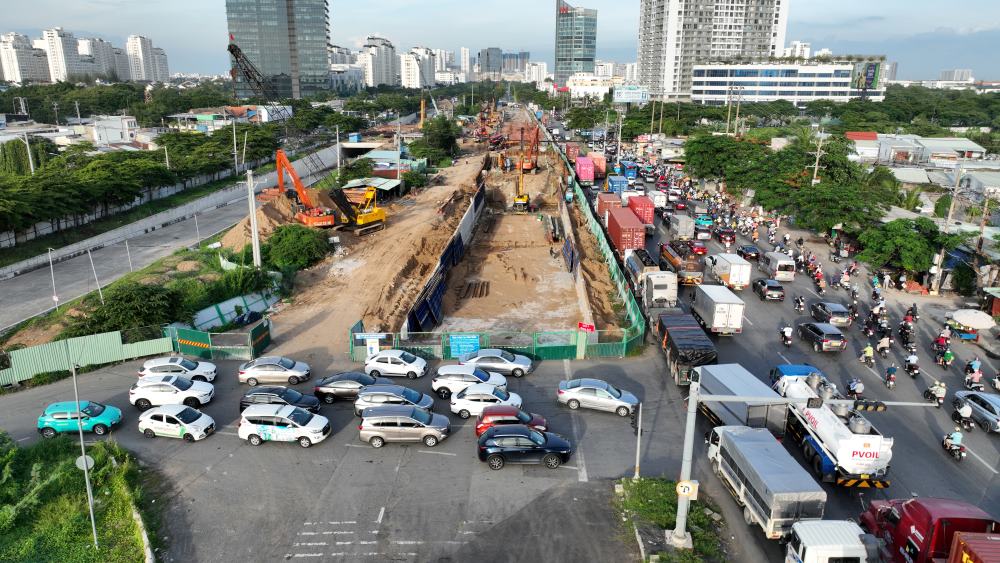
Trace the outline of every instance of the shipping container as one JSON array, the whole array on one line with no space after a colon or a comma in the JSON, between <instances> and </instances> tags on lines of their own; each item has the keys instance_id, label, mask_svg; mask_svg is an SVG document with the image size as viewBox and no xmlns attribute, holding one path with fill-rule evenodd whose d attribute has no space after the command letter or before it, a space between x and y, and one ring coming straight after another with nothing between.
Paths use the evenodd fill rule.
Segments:
<instances>
[{"instance_id":1,"label":"shipping container","mask_svg":"<svg viewBox=\"0 0 1000 563\"><path fill-rule=\"evenodd\" d=\"M594 182L594 168L593 161L588 157L578 156L576 160L575 167L578 182L583 186L591 186Z\"/></svg>"},{"instance_id":2,"label":"shipping container","mask_svg":"<svg viewBox=\"0 0 1000 563\"><path fill-rule=\"evenodd\" d=\"M536 119L541 120L543 116L543 112L540 110L535 112Z\"/></svg>"},{"instance_id":3,"label":"shipping container","mask_svg":"<svg viewBox=\"0 0 1000 563\"><path fill-rule=\"evenodd\" d=\"M610 193L599 193L597 196L597 213L602 223L605 223L605 215L608 210L614 208L621 208L621 200L616 194Z\"/></svg>"},{"instance_id":4,"label":"shipping container","mask_svg":"<svg viewBox=\"0 0 1000 563\"><path fill-rule=\"evenodd\" d=\"M651 199L644 195L630 197L628 201L628 207L634 212L636 216L643 224L646 229L647 233L652 233L655 227L654 223L655 207Z\"/></svg>"},{"instance_id":5,"label":"shipping container","mask_svg":"<svg viewBox=\"0 0 1000 563\"><path fill-rule=\"evenodd\" d=\"M597 152L592 152L587 155L594 163L594 174L595 178L604 178L606 175L607 160L604 154Z\"/></svg>"},{"instance_id":6,"label":"shipping container","mask_svg":"<svg viewBox=\"0 0 1000 563\"><path fill-rule=\"evenodd\" d=\"M362 138L361 134L356 132L354 133L349 133L348 136L348 142L357 143L357 142L361 142Z\"/></svg>"},{"instance_id":7,"label":"shipping container","mask_svg":"<svg viewBox=\"0 0 1000 563\"><path fill-rule=\"evenodd\" d=\"M580 146L576 143L571 143L567 142L565 145L565 151L567 159L570 163L575 163L578 156L580 152Z\"/></svg>"},{"instance_id":8,"label":"shipping container","mask_svg":"<svg viewBox=\"0 0 1000 563\"><path fill-rule=\"evenodd\" d=\"M948 563L993 563L1000 562L1000 534L976 533L959 531L954 534L948 560Z\"/></svg>"},{"instance_id":9,"label":"shipping container","mask_svg":"<svg viewBox=\"0 0 1000 563\"><path fill-rule=\"evenodd\" d=\"M612 175L607 177L608 190L617 194L621 194L627 187L627 180L625 177L618 175Z\"/></svg>"},{"instance_id":10,"label":"shipping container","mask_svg":"<svg viewBox=\"0 0 1000 563\"><path fill-rule=\"evenodd\" d=\"M626 250L645 248L645 228L632 211L626 208L608 209L608 223L607 227L611 240L612 245L620 254L624 254Z\"/></svg>"}]
</instances>

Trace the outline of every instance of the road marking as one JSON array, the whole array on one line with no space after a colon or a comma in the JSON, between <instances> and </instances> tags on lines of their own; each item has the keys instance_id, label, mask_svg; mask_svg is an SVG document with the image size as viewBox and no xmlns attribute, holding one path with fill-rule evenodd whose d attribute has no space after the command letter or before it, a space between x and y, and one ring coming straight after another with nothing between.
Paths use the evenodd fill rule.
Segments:
<instances>
[{"instance_id":1,"label":"road marking","mask_svg":"<svg viewBox=\"0 0 1000 563\"><path fill-rule=\"evenodd\" d=\"M297 542L292 545L295 546L328 546L327 542Z\"/></svg>"},{"instance_id":2,"label":"road marking","mask_svg":"<svg viewBox=\"0 0 1000 563\"><path fill-rule=\"evenodd\" d=\"M216 434L234 436L238 436L238 432L220 431L215 431L214 433Z\"/></svg>"},{"instance_id":3,"label":"road marking","mask_svg":"<svg viewBox=\"0 0 1000 563\"><path fill-rule=\"evenodd\" d=\"M426 542L415 540L392 540L391 543L399 545L422 545Z\"/></svg>"},{"instance_id":4,"label":"road marking","mask_svg":"<svg viewBox=\"0 0 1000 563\"><path fill-rule=\"evenodd\" d=\"M808 288L805 288L805 290L817 297L821 297L819 294L812 290Z\"/></svg>"},{"instance_id":5,"label":"road marking","mask_svg":"<svg viewBox=\"0 0 1000 563\"><path fill-rule=\"evenodd\" d=\"M385 507L383 505L380 509L377 519L375 522L379 525L381 523L384 516L385 511Z\"/></svg>"},{"instance_id":6,"label":"road marking","mask_svg":"<svg viewBox=\"0 0 1000 563\"><path fill-rule=\"evenodd\" d=\"M366 446L358 444L345 444L343 445L347 447L362 448L368 448L371 446Z\"/></svg>"},{"instance_id":7,"label":"road marking","mask_svg":"<svg viewBox=\"0 0 1000 563\"><path fill-rule=\"evenodd\" d=\"M458 455L454 453L423 450L417 450L419 454L420 453L435 454L439 455L452 456L456 456Z\"/></svg>"},{"instance_id":8,"label":"road marking","mask_svg":"<svg viewBox=\"0 0 1000 563\"><path fill-rule=\"evenodd\" d=\"M579 471L579 468L575 466L561 465L559 467L564 469L568 469L575 470Z\"/></svg>"},{"instance_id":9,"label":"road marking","mask_svg":"<svg viewBox=\"0 0 1000 563\"><path fill-rule=\"evenodd\" d=\"M355 542L351 541L339 541L335 542L335 545L351 545Z\"/></svg>"},{"instance_id":10,"label":"road marking","mask_svg":"<svg viewBox=\"0 0 1000 563\"><path fill-rule=\"evenodd\" d=\"M744 314L743 319L744 320L752 326L753 326L752 320L751 322Z\"/></svg>"},{"instance_id":11,"label":"road marking","mask_svg":"<svg viewBox=\"0 0 1000 563\"><path fill-rule=\"evenodd\" d=\"M785 362L787 364L791 364L791 363L784 355L779 352L777 352L777 355L782 358Z\"/></svg>"},{"instance_id":12,"label":"road marking","mask_svg":"<svg viewBox=\"0 0 1000 563\"><path fill-rule=\"evenodd\" d=\"M327 524L334 525L346 525L357 524L357 522L355 521L341 521L339 522L334 521L330 522L327 522Z\"/></svg>"},{"instance_id":13,"label":"road marking","mask_svg":"<svg viewBox=\"0 0 1000 563\"><path fill-rule=\"evenodd\" d=\"M18 439L17 442L20 442L25 441L30 439L30 435L29 437L26 437Z\"/></svg>"},{"instance_id":14,"label":"road marking","mask_svg":"<svg viewBox=\"0 0 1000 563\"><path fill-rule=\"evenodd\" d=\"M360 545L370 545L375 544L378 542L376 541L358 541L357 543Z\"/></svg>"},{"instance_id":15,"label":"road marking","mask_svg":"<svg viewBox=\"0 0 1000 563\"><path fill-rule=\"evenodd\" d=\"M578 482L588 482L588 476L585 466L585 462L583 453L579 438L578 427L576 416L572 412L570 413L571 425L574 439L577 444L575 455L576 455L578 470ZM569 360L563 359L564 374L567 380L571 379L571 372Z\"/></svg>"},{"instance_id":16,"label":"road marking","mask_svg":"<svg viewBox=\"0 0 1000 563\"><path fill-rule=\"evenodd\" d=\"M991 466L982 458L966 445L966 450L975 458L979 461L985 466L994 474L1000 474L998 471Z\"/></svg>"},{"instance_id":17,"label":"road marking","mask_svg":"<svg viewBox=\"0 0 1000 563\"><path fill-rule=\"evenodd\" d=\"M296 558L313 557L321 557L325 554L321 553L297 553L292 555L292 557Z\"/></svg>"}]
</instances>

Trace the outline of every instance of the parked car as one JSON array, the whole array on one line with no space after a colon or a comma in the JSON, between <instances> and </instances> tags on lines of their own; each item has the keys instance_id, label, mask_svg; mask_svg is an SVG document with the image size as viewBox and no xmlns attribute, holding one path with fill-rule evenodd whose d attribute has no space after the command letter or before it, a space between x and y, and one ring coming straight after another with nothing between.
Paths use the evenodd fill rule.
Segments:
<instances>
[{"instance_id":1,"label":"parked car","mask_svg":"<svg viewBox=\"0 0 1000 563\"><path fill-rule=\"evenodd\" d=\"M302 448L307 448L324 440L331 433L331 426L328 419L322 415L310 413L302 409L286 405L252 405L242 412L237 434L254 446L259 446L265 441L297 441Z\"/></svg>"},{"instance_id":2,"label":"parked car","mask_svg":"<svg viewBox=\"0 0 1000 563\"><path fill-rule=\"evenodd\" d=\"M758 278L752 284L752 290L759 296L760 300L770 300L783 301L785 297L785 292L783 287L777 280L762 278Z\"/></svg>"},{"instance_id":3,"label":"parked car","mask_svg":"<svg viewBox=\"0 0 1000 563\"><path fill-rule=\"evenodd\" d=\"M835 351L839 352L847 348L847 341L844 337L843 333L836 327L828 323L807 322L798 325L798 332L800 339L811 344L814 350L818 352Z\"/></svg>"},{"instance_id":4,"label":"parked car","mask_svg":"<svg viewBox=\"0 0 1000 563\"><path fill-rule=\"evenodd\" d=\"M486 462L491 470L500 470L507 464L542 464L552 470L569 461L573 450L568 440L555 433L538 431L523 425L501 425L487 429L478 439L478 456L481 461Z\"/></svg>"},{"instance_id":5,"label":"parked car","mask_svg":"<svg viewBox=\"0 0 1000 563\"><path fill-rule=\"evenodd\" d=\"M491 427L496 426L519 424L541 431L549 430L546 419L538 414L526 412L517 407L505 405L491 405L486 407L477 418L475 430L477 437Z\"/></svg>"},{"instance_id":6,"label":"parked car","mask_svg":"<svg viewBox=\"0 0 1000 563\"><path fill-rule=\"evenodd\" d=\"M363 387L378 384L392 384L391 379L372 376L362 372L344 372L322 378L315 383L314 395L328 405L339 399L352 400L356 399L358 393Z\"/></svg>"},{"instance_id":7,"label":"parked car","mask_svg":"<svg viewBox=\"0 0 1000 563\"><path fill-rule=\"evenodd\" d=\"M238 379L240 383L246 383L251 386L255 386L261 383L282 383L286 382L290 385L295 385L302 381L308 380L312 371L308 364L284 357L274 356L264 356L242 364L239 368Z\"/></svg>"},{"instance_id":8,"label":"parked car","mask_svg":"<svg viewBox=\"0 0 1000 563\"><path fill-rule=\"evenodd\" d=\"M962 390L956 392L953 401L954 408L959 408L963 402L967 402L972 408L972 417L984 432L1000 432L1000 396L976 391L968 391Z\"/></svg>"},{"instance_id":9,"label":"parked car","mask_svg":"<svg viewBox=\"0 0 1000 563\"><path fill-rule=\"evenodd\" d=\"M356 416L360 416L365 408L384 405L410 405L429 410L433 407L433 398L428 395L419 392L399 385L374 385L363 388L358 394L354 403L354 411Z\"/></svg>"},{"instance_id":10,"label":"parked car","mask_svg":"<svg viewBox=\"0 0 1000 563\"><path fill-rule=\"evenodd\" d=\"M810 312L812 317L819 322L828 323L837 326L848 326L852 323L852 319L847 308L839 303L827 302L815 302L810 307Z\"/></svg>"},{"instance_id":11,"label":"parked car","mask_svg":"<svg viewBox=\"0 0 1000 563\"><path fill-rule=\"evenodd\" d=\"M498 349L483 349L460 355L459 363L465 365L472 365L488 371L519 377L531 372L533 368L531 360L525 356Z\"/></svg>"},{"instance_id":12,"label":"parked car","mask_svg":"<svg viewBox=\"0 0 1000 563\"><path fill-rule=\"evenodd\" d=\"M736 250L736 254L748 261L755 261L759 260L761 253L759 249L754 245L739 245Z\"/></svg>"},{"instance_id":13,"label":"parked car","mask_svg":"<svg viewBox=\"0 0 1000 563\"><path fill-rule=\"evenodd\" d=\"M51 438L62 432L78 432L78 419L82 424L83 430L99 435L105 435L122 420L122 411L116 407L92 401L83 401L79 403L80 408L78 412L76 401L57 402L49 405L38 418L37 427L40 434L46 438Z\"/></svg>"},{"instance_id":14,"label":"parked car","mask_svg":"<svg viewBox=\"0 0 1000 563\"><path fill-rule=\"evenodd\" d=\"M211 401L214 396L214 386L210 383L198 381L193 381L184 377L172 375L163 376L162 375L140 377L129 389L129 402L144 412L153 406L172 404L181 404L194 408L198 408Z\"/></svg>"},{"instance_id":15,"label":"parked car","mask_svg":"<svg viewBox=\"0 0 1000 563\"><path fill-rule=\"evenodd\" d=\"M377 377L381 375L390 376L405 376L410 379L415 379L426 374L427 368L426 360L408 352L400 350L383 350L368 357L365 363L365 373Z\"/></svg>"},{"instance_id":16,"label":"parked car","mask_svg":"<svg viewBox=\"0 0 1000 563\"><path fill-rule=\"evenodd\" d=\"M588 378L577 379L560 381L557 393L557 400L571 409L577 409L581 407L614 412L620 416L628 416L632 413L639 402L635 396L627 391L620 390L603 380Z\"/></svg>"},{"instance_id":17,"label":"parked car","mask_svg":"<svg viewBox=\"0 0 1000 563\"><path fill-rule=\"evenodd\" d=\"M210 416L190 407L182 405L163 405L143 412L139 417L138 428L147 438L153 438L159 436L181 438L189 442L201 440L213 433L215 429L215 422Z\"/></svg>"},{"instance_id":18,"label":"parked car","mask_svg":"<svg viewBox=\"0 0 1000 563\"><path fill-rule=\"evenodd\" d=\"M504 389L507 387L507 381L505 377L495 372L488 372L471 364L444 365L438 368L437 374L432 380L432 388L441 399L448 399L452 395L474 384L485 383Z\"/></svg>"},{"instance_id":19,"label":"parked car","mask_svg":"<svg viewBox=\"0 0 1000 563\"><path fill-rule=\"evenodd\" d=\"M428 447L433 447L450 435L450 422L446 416L432 413L420 408L408 405L384 405L365 408L362 413L362 420L359 426L359 439L375 448L380 448L387 442L421 442Z\"/></svg>"},{"instance_id":20,"label":"parked car","mask_svg":"<svg viewBox=\"0 0 1000 563\"><path fill-rule=\"evenodd\" d=\"M520 408L522 400L519 395L486 383L478 383L470 386L455 394L451 398L450 406L451 412L457 414L464 419L481 414L484 408L491 405L506 405Z\"/></svg>"},{"instance_id":21,"label":"parked car","mask_svg":"<svg viewBox=\"0 0 1000 563\"><path fill-rule=\"evenodd\" d=\"M217 366L210 362L196 361L177 356L150 359L146 361L138 372L138 376L159 375L180 375L196 381L212 382L217 374Z\"/></svg>"},{"instance_id":22,"label":"parked car","mask_svg":"<svg viewBox=\"0 0 1000 563\"><path fill-rule=\"evenodd\" d=\"M301 408L317 414L320 409L320 402L317 397L303 394L296 390L282 386L258 386L248 390L240 400L239 409L244 410L254 404L267 404L288 405Z\"/></svg>"}]
</instances>

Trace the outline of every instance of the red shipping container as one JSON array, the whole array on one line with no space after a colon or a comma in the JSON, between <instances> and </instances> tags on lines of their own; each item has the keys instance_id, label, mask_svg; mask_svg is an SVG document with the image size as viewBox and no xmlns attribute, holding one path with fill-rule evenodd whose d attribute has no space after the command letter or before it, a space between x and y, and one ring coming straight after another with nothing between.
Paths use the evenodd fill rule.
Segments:
<instances>
[{"instance_id":1,"label":"red shipping container","mask_svg":"<svg viewBox=\"0 0 1000 563\"><path fill-rule=\"evenodd\" d=\"M645 247L645 228L632 211L626 208L609 209L608 216L608 232L611 238L611 244L621 255L627 250L633 250Z\"/></svg>"},{"instance_id":2,"label":"red shipping container","mask_svg":"<svg viewBox=\"0 0 1000 563\"><path fill-rule=\"evenodd\" d=\"M1000 561L1000 534L978 533L964 532L960 531L954 533L948 563L991 563Z\"/></svg>"},{"instance_id":3,"label":"red shipping container","mask_svg":"<svg viewBox=\"0 0 1000 563\"><path fill-rule=\"evenodd\" d=\"M566 143L565 147L566 157L570 163L575 163L580 151L580 146L576 143Z\"/></svg>"},{"instance_id":4,"label":"red shipping container","mask_svg":"<svg viewBox=\"0 0 1000 563\"><path fill-rule=\"evenodd\" d=\"M596 152L592 152L587 155L594 161L594 172L595 178L602 178L606 176L607 161L605 155Z\"/></svg>"},{"instance_id":5,"label":"red shipping container","mask_svg":"<svg viewBox=\"0 0 1000 563\"><path fill-rule=\"evenodd\" d=\"M654 225L655 206L652 200L646 196L631 196L628 200L628 206L634 213L639 220L645 225Z\"/></svg>"},{"instance_id":6,"label":"red shipping container","mask_svg":"<svg viewBox=\"0 0 1000 563\"><path fill-rule=\"evenodd\" d=\"M594 165L592 160L588 157L582 156L578 156L575 164L575 168L577 179L581 186L592 186L594 182Z\"/></svg>"},{"instance_id":7,"label":"red shipping container","mask_svg":"<svg viewBox=\"0 0 1000 563\"><path fill-rule=\"evenodd\" d=\"M605 212L610 209L615 208L621 208L621 199L619 195L615 193L599 193L597 196L597 213L602 223L605 222Z\"/></svg>"}]
</instances>

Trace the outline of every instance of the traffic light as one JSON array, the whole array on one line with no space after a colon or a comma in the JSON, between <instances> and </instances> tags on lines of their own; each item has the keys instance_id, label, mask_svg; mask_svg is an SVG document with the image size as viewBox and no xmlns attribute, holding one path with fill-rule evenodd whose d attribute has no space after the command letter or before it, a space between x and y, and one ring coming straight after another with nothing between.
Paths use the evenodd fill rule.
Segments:
<instances>
[{"instance_id":1,"label":"traffic light","mask_svg":"<svg viewBox=\"0 0 1000 563\"><path fill-rule=\"evenodd\" d=\"M633 429L634 435L638 435L639 430L638 425L637 415L634 410L630 418L630 424Z\"/></svg>"},{"instance_id":2,"label":"traffic light","mask_svg":"<svg viewBox=\"0 0 1000 563\"><path fill-rule=\"evenodd\" d=\"M880 401L864 400L856 400L853 405L854 409L859 412L882 412L886 410L886 405Z\"/></svg>"}]
</instances>

